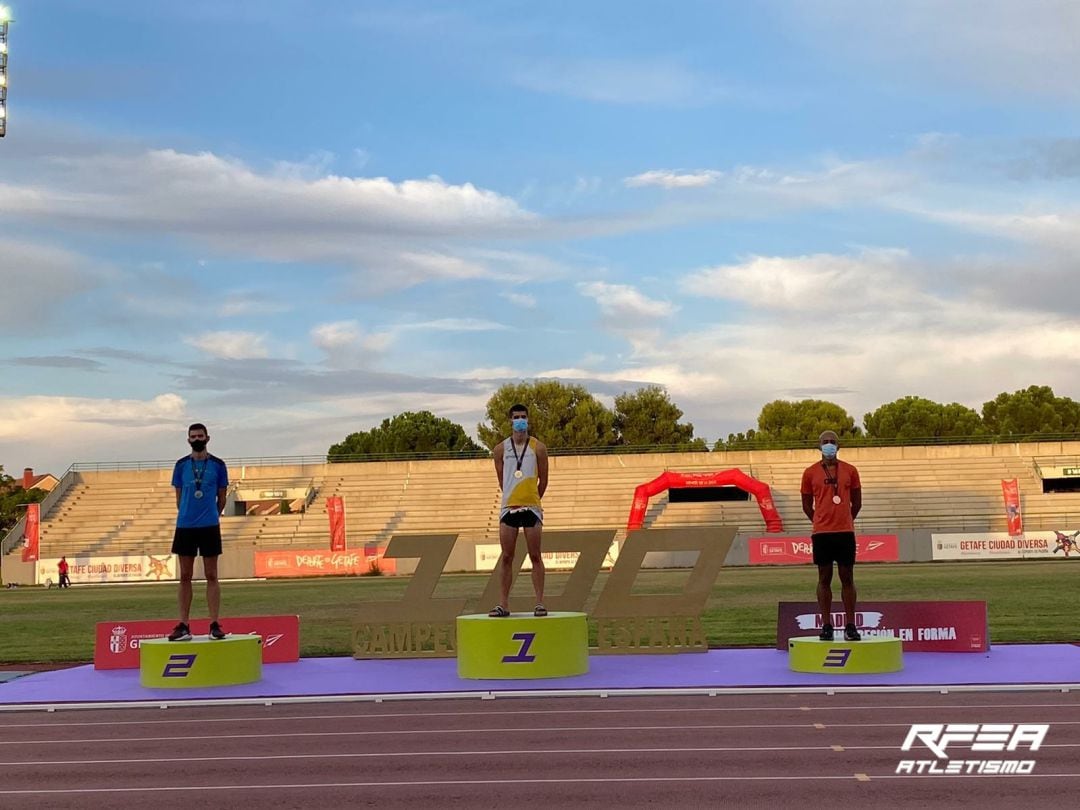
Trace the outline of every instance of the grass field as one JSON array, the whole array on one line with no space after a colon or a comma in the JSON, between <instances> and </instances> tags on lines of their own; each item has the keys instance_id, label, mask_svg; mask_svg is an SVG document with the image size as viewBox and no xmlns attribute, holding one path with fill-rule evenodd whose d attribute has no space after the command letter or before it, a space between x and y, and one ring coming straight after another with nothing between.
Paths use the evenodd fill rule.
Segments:
<instances>
[{"instance_id":1,"label":"grass field","mask_svg":"<svg viewBox=\"0 0 1080 810\"><path fill-rule=\"evenodd\" d=\"M860 598L868 601L962 599L988 601L992 642L1080 641L1073 601L1080 590L1080 561L1054 559L1046 561L865 565L856 570ZM0 664L91 661L93 654L93 634L96 621L175 618L176 583L156 585L84 586L63 591L27 588L0 591ZM343 578L223 583L223 616L297 613L301 620L301 656L350 655L351 626L367 601L400 599L408 578L382 577ZM710 646L772 646L775 642L777 601L814 601L815 571L811 566L772 568L725 568L716 579L703 619ZM488 574L442 576L436 597L469 596L467 611L487 610L490 606L477 604ZM643 571L635 591L641 593L678 592L689 571ZM196 585L193 616L205 615L204 588ZM559 594L565 574L550 574L548 593ZM527 576L517 582L514 593L530 594ZM599 593L606 575L600 574L588 606ZM839 601L839 583L834 581L834 597Z\"/></svg>"}]
</instances>

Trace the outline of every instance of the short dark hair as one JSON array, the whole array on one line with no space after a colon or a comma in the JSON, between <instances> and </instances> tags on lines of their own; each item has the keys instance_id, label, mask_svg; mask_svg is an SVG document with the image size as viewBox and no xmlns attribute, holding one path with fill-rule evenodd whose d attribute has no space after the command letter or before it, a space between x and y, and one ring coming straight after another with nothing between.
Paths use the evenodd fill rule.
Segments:
<instances>
[{"instance_id":1,"label":"short dark hair","mask_svg":"<svg viewBox=\"0 0 1080 810\"><path fill-rule=\"evenodd\" d=\"M511 406L508 412L508 416L512 416L516 412L524 412L527 417L528 413L528 409L525 405L518 403Z\"/></svg>"},{"instance_id":2,"label":"short dark hair","mask_svg":"<svg viewBox=\"0 0 1080 810\"><path fill-rule=\"evenodd\" d=\"M205 425L201 423L192 423L188 428L188 433L195 431L201 430L209 436L208 431Z\"/></svg>"}]
</instances>

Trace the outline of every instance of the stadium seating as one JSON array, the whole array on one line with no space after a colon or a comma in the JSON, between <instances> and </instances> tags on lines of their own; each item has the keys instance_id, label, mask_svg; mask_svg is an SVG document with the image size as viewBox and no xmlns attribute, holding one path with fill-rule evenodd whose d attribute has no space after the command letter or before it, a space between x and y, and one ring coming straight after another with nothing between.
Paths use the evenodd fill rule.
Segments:
<instances>
[{"instance_id":1,"label":"stadium seating","mask_svg":"<svg viewBox=\"0 0 1080 810\"><path fill-rule=\"evenodd\" d=\"M395 533L454 532L465 538L497 543L499 495L490 459L232 467L231 497L238 488L266 490L302 489L308 493L306 511L265 515L234 515L228 508L222 529L231 544L249 544L259 549L326 547L328 535L327 498L340 495L345 501L350 545L388 540ZM866 533L919 529L938 531L1001 531L1006 528L1000 480L1019 479L1026 530L1080 529L1080 493L1043 493L1035 456L1043 463L1080 454L1080 442L1013 445L962 445L933 447L845 448L841 457L859 467L864 489L864 508L857 528ZM668 469L688 473L737 468L769 485L788 532L804 534L810 529L801 511L799 487L803 469L816 459L812 449L672 454L557 456L551 459L551 482L545 498L545 525L550 529L625 529L635 487ZM89 553L101 555L148 551L157 553L170 544L175 516L175 497L168 470L75 471L76 480L42 518L41 553L43 557ZM664 492L652 499L644 521L647 527L738 525L743 532L765 531L755 500L673 504Z\"/></svg>"}]
</instances>

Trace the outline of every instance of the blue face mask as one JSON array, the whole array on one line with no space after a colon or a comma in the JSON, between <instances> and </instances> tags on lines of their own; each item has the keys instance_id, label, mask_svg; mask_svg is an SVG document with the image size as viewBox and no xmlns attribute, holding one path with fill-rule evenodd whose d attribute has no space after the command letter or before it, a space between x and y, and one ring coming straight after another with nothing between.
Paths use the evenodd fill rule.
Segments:
<instances>
[{"instance_id":1,"label":"blue face mask","mask_svg":"<svg viewBox=\"0 0 1080 810\"><path fill-rule=\"evenodd\" d=\"M528 427L528 420L524 418L519 418L512 420L512 426L514 431L518 432L522 432L527 431Z\"/></svg>"},{"instance_id":2,"label":"blue face mask","mask_svg":"<svg viewBox=\"0 0 1080 810\"><path fill-rule=\"evenodd\" d=\"M831 459L836 458L838 451L838 445L833 443L829 442L821 445L821 449L822 455L826 458Z\"/></svg>"}]
</instances>

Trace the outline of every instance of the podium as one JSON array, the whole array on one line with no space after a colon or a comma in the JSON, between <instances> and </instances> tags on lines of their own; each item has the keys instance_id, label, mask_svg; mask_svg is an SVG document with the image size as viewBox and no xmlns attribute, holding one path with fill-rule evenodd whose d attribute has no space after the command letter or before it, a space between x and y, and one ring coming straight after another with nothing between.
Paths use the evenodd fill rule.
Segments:
<instances>
[{"instance_id":1,"label":"podium","mask_svg":"<svg viewBox=\"0 0 1080 810\"><path fill-rule=\"evenodd\" d=\"M788 641L789 668L794 672L829 674L868 674L897 672L903 669L902 641L897 638L871 638L858 641L822 641L814 637L795 637Z\"/></svg>"},{"instance_id":2,"label":"podium","mask_svg":"<svg viewBox=\"0 0 1080 810\"><path fill-rule=\"evenodd\" d=\"M481 615L465 615L457 617L456 625L458 677L468 679L533 679L566 677L588 673L588 628L585 614L576 612L551 612L545 617L536 617L524 613L498 618Z\"/></svg>"},{"instance_id":3,"label":"podium","mask_svg":"<svg viewBox=\"0 0 1080 810\"><path fill-rule=\"evenodd\" d=\"M171 642L164 638L143 640L140 644L140 685L149 688L187 688L225 686L260 682L262 675L262 638L257 635L237 634L218 640L212 640L205 636L196 636L191 641Z\"/></svg>"}]
</instances>

